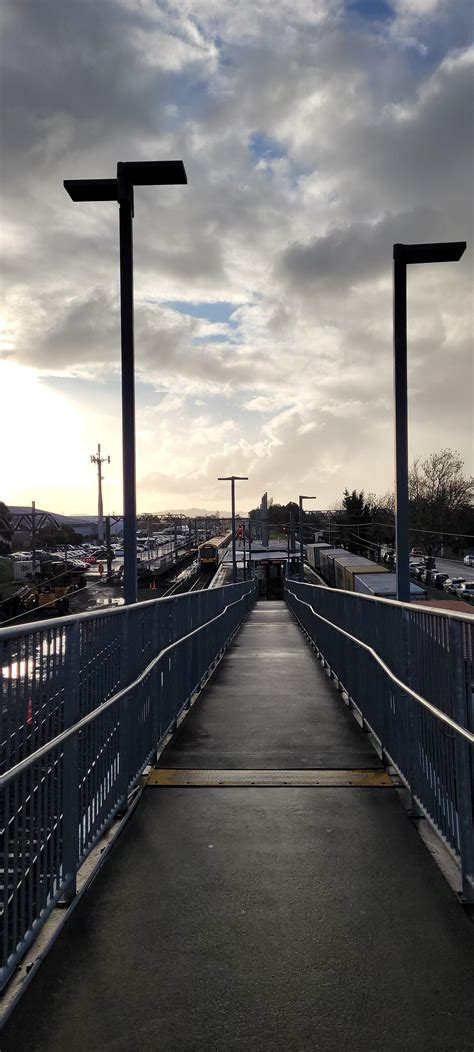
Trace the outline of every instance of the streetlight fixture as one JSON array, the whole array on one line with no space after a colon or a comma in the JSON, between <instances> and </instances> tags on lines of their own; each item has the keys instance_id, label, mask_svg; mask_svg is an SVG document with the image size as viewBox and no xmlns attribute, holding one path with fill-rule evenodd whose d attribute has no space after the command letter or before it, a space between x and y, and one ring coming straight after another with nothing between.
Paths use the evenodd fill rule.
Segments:
<instances>
[{"instance_id":1,"label":"streetlight fixture","mask_svg":"<svg viewBox=\"0 0 474 1052\"><path fill-rule=\"evenodd\" d=\"M132 222L134 214L134 186L187 184L187 179L183 161L140 162L118 162L116 179L94 179L64 180L64 187L74 202L116 201L119 205L120 282L121 316L122 417L123 477L124 584L124 603L135 603L137 598L136 513L135 396L134 341L133 314L133 249Z\"/></svg>"},{"instance_id":2,"label":"streetlight fixture","mask_svg":"<svg viewBox=\"0 0 474 1052\"><path fill-rule=\"evenodd\" d=\"M300 580L304 582L304 563L303 540L303 501L309 499L317 499L313 496L301 495L299 497L299 524L300 546Z\"/></svg>"},{"instance_id":3,"label":"streetlight fixture","mask_svg":"<svg viewBox=\"0 0 474 1052\"><path fill-rule=\"evenodd\" d=\"M396 505L395 511L397 600L410 602L409 551L409 500L408 477L408 424L407 401L407 319L406 270L407 264L417 264L459 261L466 248L466 241L460 242L404 245L406 244L393 244L393 308L394 358L395 437Z\"/></svg>"},{"instance_id":4,"label":"streetlight fixture","mask_svg":"<svg viewBox=\"0 0 474 1052\"><path fill-rule=\"evenodd\" d=\"M232 580L234 584L237 579L236 556L235 518L235 481L240 480L248 480L249 477L237 476L218 477L219 481L231 481L231 501L232 529Z\"/></svg>"}]
</instances>

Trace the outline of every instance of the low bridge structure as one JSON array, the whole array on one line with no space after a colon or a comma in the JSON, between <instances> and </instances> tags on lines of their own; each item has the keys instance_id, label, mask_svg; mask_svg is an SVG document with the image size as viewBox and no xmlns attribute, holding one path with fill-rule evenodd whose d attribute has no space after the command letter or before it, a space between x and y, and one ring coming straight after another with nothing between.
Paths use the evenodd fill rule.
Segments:
<instances>
[{"instance_id":1,"label":"low bridge structure","mask_svg":"<svg viewBox=\"0 0 474 1052\"><path fill-rule=\"evenodd\" d=\"M377 1050L385 1044L397 1050L465 1050L473 1048L473 926L469 916L474 897L473 776L473 662L474 618L327 589L286 579L284 601L257 601L255 581L0 631L2 702L1 758L3 861L3 1052L24 1047L52 1052L79 1049L248 1050ZM418 821L434 830L460 881L456 897L416 829ZM82 874L103 845L107 856L85 894ZM49 926L58 915L66 920L48 941L55 943L44 956ZM121 830L109 851L111 830Z\"/></svg>"}]
</instances>

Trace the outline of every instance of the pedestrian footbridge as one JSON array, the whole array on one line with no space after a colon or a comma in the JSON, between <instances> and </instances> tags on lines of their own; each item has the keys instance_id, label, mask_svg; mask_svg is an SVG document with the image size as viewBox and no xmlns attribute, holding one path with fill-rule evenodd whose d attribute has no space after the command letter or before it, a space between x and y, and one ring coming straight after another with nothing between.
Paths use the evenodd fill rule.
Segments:
<instances>
[{"instance_id":1,"label":"pedestrian footbridge","mask_svg":"<svg viewBox=\"0 0 474 1052\"><path fill-rule=\"evenodd\" d=\"M286 580L284 601L257 601L254 580L222 588L0 631L0 667L2 671L3 1011L2 1052L27 1048L55 1052L98 1049L208 1052L282 1050L470 1050L474 1049L472 904L474 900L472 647L474 619ZM456 896L432 855L443 855L460 881ZM431 829L432 853L417 829ZM92 881L92 860L102 860Z\"/></svg>"}]
</instances>

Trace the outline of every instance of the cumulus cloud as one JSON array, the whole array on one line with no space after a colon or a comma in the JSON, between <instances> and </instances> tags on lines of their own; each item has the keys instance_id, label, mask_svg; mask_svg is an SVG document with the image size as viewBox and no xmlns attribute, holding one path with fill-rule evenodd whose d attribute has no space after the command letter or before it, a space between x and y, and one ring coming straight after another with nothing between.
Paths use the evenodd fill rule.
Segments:
<instances>
[{"instance_id":1,"label":"cumulus cloud","mask_svg":"<svg viewBox=\"0 0 474 1052\"><path fill-rule=\"evenodd\" d=\"M101 399L119 378L120 355L117 205L71 203L62 186L63 178L113 177L117 160L184 157L188 187L137 188L134 219L136 368L143 391L137 420L140 499L161 507L181 497L198 506L219 504L218 474L247 469L250 504L267 488L278 499L289 499L298 486L316 484L322 506L330 504L347 484L385 490L392 478L391 256L394 241L468 240L472 177L469 4L464 0L392 0L378 21L364 17L364 4L332 0L198 0L104 0L65 5L58 0L6 0L3 9L5 332L2 354L42 375L69 383L68 396L86 413L81 384L94 380ZM470 254L459 265L420 269L409 278L411 452L424 454L441 443L470 452L472 420L468 379L471 369ZM230 305L226 321L215 312L222 302Z\"/></svg>"}]
</instances>

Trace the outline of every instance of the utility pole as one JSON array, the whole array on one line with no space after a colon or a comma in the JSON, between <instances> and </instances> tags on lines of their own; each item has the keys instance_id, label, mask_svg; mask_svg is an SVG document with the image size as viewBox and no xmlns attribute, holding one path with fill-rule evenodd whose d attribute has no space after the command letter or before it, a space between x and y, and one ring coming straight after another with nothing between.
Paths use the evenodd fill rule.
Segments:
<instances>
[{"instance_id":1,"label":"utility pole","mask_svg":"<svg viewBox=\"0 0 474 1052\"><path fill-rule=\"evenodd\" d=\"M295 539L294 516L294 512L293 508L290 508L290 513L289 536L289 551L294 552L296 551Z\"/></svg>"},{"instance_id":2,"label":"utility pole","mask_svg":"<svg viewBox=\"0 0 474 1052\"><path fill-rule=\"evenodd\" d=\"M303 501L307 499L315 499L315 496L301 495L299 497L299 530L300 552L300 580L304 582L304 551L303 528L303 517L304 513L303 508Z\"/></svg>"},{"instance_id":3,"label":"utility pole","mask_svg":"<svg viewBox=\"0 0 474 1052\"><path fill-rule=\"evenodd\" d=\"M106 516L105 521L106 536L107 560L107 580L110 580L112 573L112 558L111 539L110 516Z\"/></svg>"},{"instance_id":4,"label":"utility pole","mask_svg":"<svg viewBox=\"0 0 474 1052\"><path fill-rule=\"evenodd\" d=\"M98 479L98 541L103 543L104 537L104 519L103 512L102 485L103 477L101 471L102 464L105 462L110 463L110 456L106 457L101 457L101 446L98 444L97 454L91 455L90 462L97 465Z\"/></svg>"},{"instance_id":5,"label":"utility pole","mask_svg":"<svg viewBox=\"0 0 474 1052\"><path fill-rule=\"evenodd\" d=\"M218 477L219 481L231 481L231 507L232 529L232 580L235 584L237 580L236 546L236 525L235 502L235 481L240 480L248 480L249 477L237 476Z\"/></svg>"},{"instance_id":6,"label":"utility pole","mask_svg":"<svg viewBox=\"0 0 474 1052\"><path fill-rule=\"evenodd\" d=\"M262 547L267 548L269 545L269 537L268 514L268 499L266 491L261 498L261 539Z\"/></svg>"},{"instance_id":7,"label":"utility pole","mask_svg":"<svg viewBox=\"0 0 474 1052\"><path fill-rule=\"evenodd\" d=\"M31 516L32 528L31 532L32 536L32 562L33 576L34 578L36 566L36 515L35 502L33 499L32 504L32 514Z\"/></svg>"}]
</instances>

